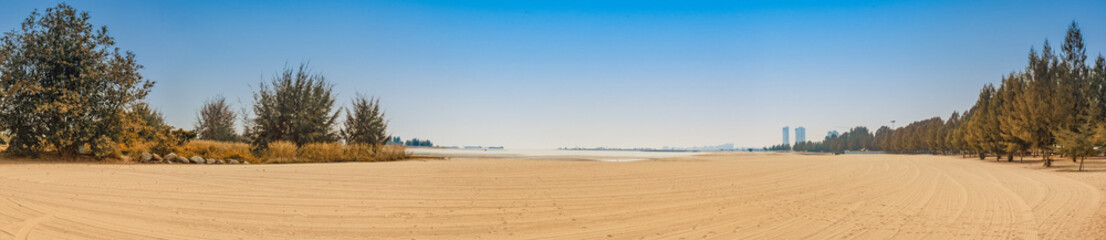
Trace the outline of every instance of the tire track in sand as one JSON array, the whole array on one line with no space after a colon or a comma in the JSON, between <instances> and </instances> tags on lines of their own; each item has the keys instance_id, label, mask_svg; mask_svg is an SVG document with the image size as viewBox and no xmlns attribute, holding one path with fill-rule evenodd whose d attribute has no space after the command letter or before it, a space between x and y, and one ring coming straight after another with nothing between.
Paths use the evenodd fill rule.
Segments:
<instances>
[{"instance_id":1,"label":"tire track in sand","mask_svg":"<svg viewBox=\"0 0 1106 240\"><path fill-rule=\"evenodd\" d=\"M746 239L750 238L801 239L901 238L906 239L963 238L982 239L1031 238L1106 238L1105 234L1077 232L1093 223L1089 216L1100 208L1101 192L1080 182L1040 171L998 165L966 158L919 155L853 155L729 154L622 163L454 158L448 161L230 166L41 164L1 165L0 193L0 211L0 236L75 239L163 238L168 239L459 239L640 239L671 238Z\"/></svg>"}]
</instances>

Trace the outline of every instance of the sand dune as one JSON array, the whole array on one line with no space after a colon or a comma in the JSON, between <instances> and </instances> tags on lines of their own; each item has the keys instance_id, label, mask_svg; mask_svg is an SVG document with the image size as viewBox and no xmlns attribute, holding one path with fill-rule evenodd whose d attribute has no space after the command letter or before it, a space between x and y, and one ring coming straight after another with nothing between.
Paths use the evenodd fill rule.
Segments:
<instances>
[{"instance_id":1,"label":"sand dune","mask_svg":"<svg viewBox=\"0 0 1106 240\"><path fill-rule=\"evenodd\" d=\"M825 156L741 154L689 157L624 163L493 159L461 159L380 163L222 166L54 164L0 163L0 239L285 239L401 238L406 239L670 239L681 238L750 239L773 238L793 239L886 238L925 239L969 238L1010 239L1104 239L1103 188L1086 182L1101 180L1103 173L1085 173L1075 178L1056 172L955 157L878 155Z\"/></svg>"}]
</instances>

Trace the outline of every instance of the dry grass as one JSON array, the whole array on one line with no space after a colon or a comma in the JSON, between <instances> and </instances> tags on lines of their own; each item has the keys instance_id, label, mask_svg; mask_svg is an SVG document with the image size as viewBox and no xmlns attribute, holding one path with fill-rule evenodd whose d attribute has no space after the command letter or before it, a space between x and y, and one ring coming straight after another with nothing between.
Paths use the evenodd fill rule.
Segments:
<instances>
[{"instance_id":1,"label":"dry grass","mask_svg":"<svg viewBox=\"0 0 1106 240\"><path fill-rule=\"evenodd\" d=\"M259 160L251 153L249 144L238 142L230 142L206 140L194 140L176 148L178 155L185 156L190 156L197 155L206 158L211 158L223 160L233 159L241 161L254 162L255 164Z\"/></svg>"},{"instance_id":2,"label":"dry grass","mask_svg":"<svg viewBox=\"0 0 1106 240\"><path fill-rule=\"evenodd\" d=\"M359 144L347 145L336 143L317 143L307 144L296 149L294 144L283 142L279 142L279 146L271 144L270 149L265 151L262 156L266 163L314 163L337 162L363 162L394 161L408 158L410 154L406 151L404 146L393 145L379 146L374 149L372 146Z\"/></svg>"},{"instance_id":3,"label":"dry grass","mask_svg":"<svg viewBox=\"0 0 1106 240\"><path fill-rule=\"evenodd\" d=\"M312 143L297 148L295 144L285 141L270 142L268 149L264 150L257 155L252 154L250 145L246 143L205 140L193 140L181 146L172 146L166 151L155 151L156 144L151 142L142 142L121 146L121 155L117 158L125 162L132 162L140 157L142 153L147 152L164 155L171 152L183 157L197 156L225 160L232 159L254 163L314 163L337 162L365 162L394 161L410 158L410 153L401 145L393 145L375 146L359 144L347 145L339 143Z\"/></svg>"},{"instance_id":4,"label":"dry grass","mask_svg":"<svg viewBox=\"0 0 1106 240\"><path fill-rule=\"evenodd\" d=\"M405 150L405 146L401 145L385 145L379 147L373 157L374 157L375 161L393 161L405 159L409 158L411 154Z\"/></svg>"},{"instance_id":5,"label":"dry grass","mask_svg":"<svg viewBox=\"0 0 1106 240\"><path fill-rule=\"evenodd\" d=\"M156 143L150 142L137 143L122 147L122 155L132 159L137 159L142 153L146 152L155 153L163 155L170 153L175 153L181 157L200 156L206 158L211 158L225 160L233 159L246 162L258 163L259 159L252 154L248 144L239 142L229 142L206 140L193 140L181 146L175 146L168 148L168 152L160 151L155 151Z\"/></svg>"},{"instance_id":6,"label":"dry grass","mask_svg":"<svg viewBox=\"0 0 1106 240\"><path fill-rule=\"evenodd\" d=\"M266 163L291 163L302 162L297 159L297 149L295 144L285 141L277 141L269 144L268 148L261 152L260 156L264 161Z\"/></svg>"}]
</instances>

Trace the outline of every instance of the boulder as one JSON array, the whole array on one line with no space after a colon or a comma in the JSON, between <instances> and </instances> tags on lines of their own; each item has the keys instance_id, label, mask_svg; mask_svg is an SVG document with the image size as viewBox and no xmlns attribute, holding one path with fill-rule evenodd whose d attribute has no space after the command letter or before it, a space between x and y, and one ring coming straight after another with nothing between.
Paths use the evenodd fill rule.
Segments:
<instances>
[{"instance_id":1,"label":"boulder","mask_svg":"<svg viewBox=\"0 0 1106 240\"><path fill-rule=\"evenodd\" d=\"M227 163L223 160L216 160L215 164L225 164Z\"/></svg>"},{"instance_id":2,"label":"boulder","mask_svg":"<svg viewBox=\"0 0 1106 240\"><path fill-rule=\"evenodd\" d=\"M170 153L164 156L166 160L167 159L172 160L178 156L174 153Z\"/></svg>"},{"instance_id":3,"label":"boulder","mask_svg":"<svg viewBox=\"0 0 1106 240\"><path fill-rule=\"evenodd\" d=\"M173 159L173 162L185 164L189 163L191 162L187 159L183 157L179 156L175 156Z\"/></svg>"},{"instance_id":4,"label":"boulder","mask_svg":"<svg viewBox=\"0 0 1106 240\"><path fill-rule=\"evenodd\" d=\"M197 164L201 164L206 162L207 161L203 158L199 156L192 156L190 159L189 157L190 163Z\"/></svg>"},{"instance_id":5,"label":"boulder","mask_svg":"<svg viewBox=\"0 0 1106 240\"><path fill-rule=\"evenodd\" d=\"M139 160L140 162L145 163L150 163L152 160L153 162L153 155L147 152L143 152L140 157Z\"/></svg>"},{"instance_id":6,"label":"boulder","mask_svg":"<svg viewBox=\"0 0 1106 240\"><path fill-rule=\"evenodd\" d=\"M250 162L242 161L242 164L246 165L250 165Z\"/></svg>"},{"instance_id":7,"label":"boulder","mask_svg":"<svg viewBox=\"0 0 1106 240\"><path fill-rule=\"evenodd\" d=\"M163 158L157 154L150 154L152 155L152 159L150 160L159 162L163 161Z\"/></svg>"},{"instance_id":8,"label":"boulder","mask_svg":"<svg viewBox=\"0 0 1106 240\"><path fill-rule=\"evenodd\" d=\"M204 160L204 164L215 164L215 159L209 158L208 158Z\"/></svg>"},{"instance_id":9,"label":"boulder","mask_svg":"<svg viewBox=\"0 0 1106 240\"><path fill-rule=\"evenodd\" d=\"M241 163L237 160L233 159L231 159L227 160L227 163L230 164L239 164Z\"/></svg>"}]
</instances>

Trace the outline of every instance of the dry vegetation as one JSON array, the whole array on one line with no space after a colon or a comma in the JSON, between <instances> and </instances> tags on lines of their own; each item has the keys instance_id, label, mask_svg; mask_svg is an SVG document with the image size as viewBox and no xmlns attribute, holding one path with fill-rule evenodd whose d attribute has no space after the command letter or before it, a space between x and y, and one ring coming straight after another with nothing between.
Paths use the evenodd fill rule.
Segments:
<instances>
[{"instance_id":1,"label":"dry vegetation","mask_svg":"<svg viewBox=\"0 0 1106 240\"><path fill-rule=\"evenodd\" d=\"M407 158L410 155L402 145L380 145L375 147L371 145L361 144L319 143L307 144L298 148L292 143L284 141L277 141L279 142L270 143L270 147L261 153L263 163L293 163L324 162L364 162L393 161Z\"/></svg>"},{"instance_id":2,"label":"dry vegetation","mask_svg":"<svg viewBox=\"0 0 1106 240\"><path fill-rule=\"evenodd\" d=\"M410 155L402 145L382 145L375 148L370 145L361 144L321 143L308 144L297 148L295 144L285 141L271 142L269 147L255 155L251 151L251 147L248 143L205 140L193 140L183 145L171 147L169 151L161 154L174 153L181 156L200 156L205 158L224 159L232 159L254 163L315 163L338 162L367 162L394 161L404 159ZM124 148L124 159L136 159L144 152L156 152L153 144L146 143Z\"/></svg>"}]
</instances>

